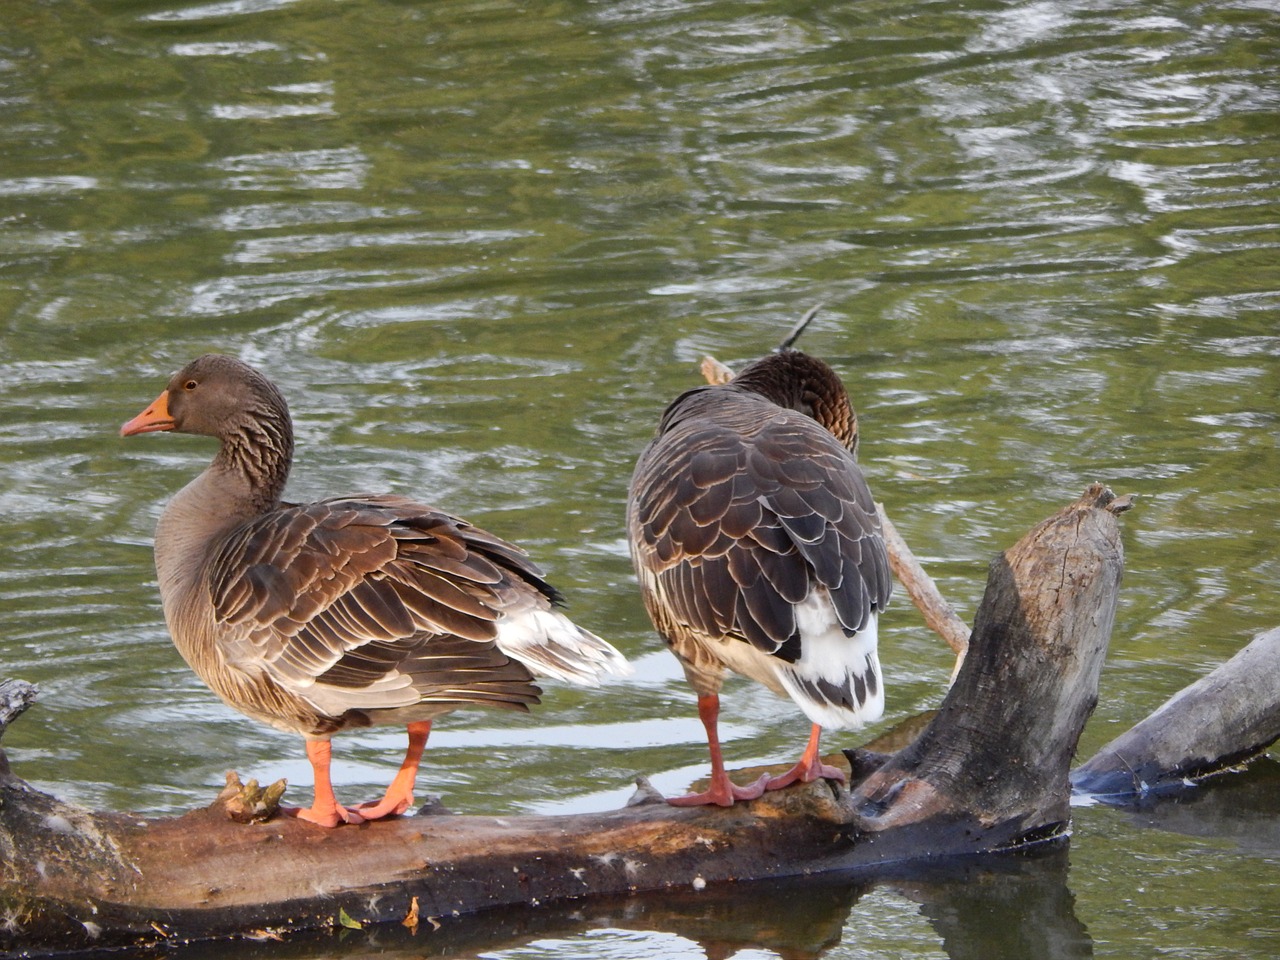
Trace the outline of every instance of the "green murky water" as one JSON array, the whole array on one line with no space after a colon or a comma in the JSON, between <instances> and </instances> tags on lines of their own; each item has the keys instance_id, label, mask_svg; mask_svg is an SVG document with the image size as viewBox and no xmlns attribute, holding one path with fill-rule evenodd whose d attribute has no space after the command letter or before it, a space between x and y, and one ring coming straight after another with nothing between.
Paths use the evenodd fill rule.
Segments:
<instances>
[{"instance_id":1,"label":"green murky water","mask_svg":"<svg viewBox=\"0 0 1280 960\"><path fill-rule=\"evenodd\" d=\"M695 380L704 352L735 363L762 353L805 307L826 305L804 344L843 372L862 414L862 458L877 496L966 619L981 594L987 559L1096 478L1142 498L1124 520L1128 568L1099 707L1080 748L1086 755L1279 619L1280 454L1280 23L1272 3L761 3L238 0L206 3L6 0L0 49L0 673L40 682L43 699L4 739L19 774L88 805L163 813L207 802L227 769L309 783L299 744L224 709L185 668L165 636L151 567L150 536L160 506L211 454L197 438L115 436L187 358L214 348L263 366L288 394L300 429L295 498L371 489L416 494L526 544L570 598L572 614L636 660L637 676L597 691L554 690L533 719L469 712L439 723L421 785L467 812L565 811L619 804L636 771L675 791L704 771L705 747L680 670L649 631L625 554L622 506L631 466L666 401ZM470 926L431 946L442 956L683 958L707 955L870 957L1273 957L1280 949L1280 793L1266 765L1193 801L1145 815L1081 808L1068 854L961 878L745 891L713 901L640 901ZM949 666L946 651L901 598L882 628L891 722L938 703ZM727 755L737 765L791 756L805 738L799 711L743 684L726 694ZM345 795L369 793L390 776L403 734L385 730L340 739L335 777ZM284 956L371 948L320 941L254 949Z\"/></svg>"}]
</instances>

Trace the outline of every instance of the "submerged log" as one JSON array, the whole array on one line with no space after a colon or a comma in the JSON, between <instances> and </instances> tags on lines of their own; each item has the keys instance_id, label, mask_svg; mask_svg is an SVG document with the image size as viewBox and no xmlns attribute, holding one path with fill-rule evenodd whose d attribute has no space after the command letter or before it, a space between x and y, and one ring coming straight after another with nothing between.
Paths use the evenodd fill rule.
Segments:
<instances>
[{"instance_id":1,"label":"submerged log","mask_svg":"<svg viewBox=\"0 0 1280 960\"><path fill-rule=\"evenodd\" d=\"M1108 744L1071 774L1076 792L1116 802L1145 797L1151 793L1178 787L1233 769L1259 755L1280 738L1280 627L1262 634L1216 670L1180 691L1143 721Z\"/></svg>"},{"instance_id":2,"label":"submerged log","mask_svg":"<svg viewBox=\"0 0 1280 960\"><path fill-rule=\"evenodd\" d=\"M0 913L0 950L46 945L62 949L238 935L251 936L351 922L418 922L501 906L662 889L697 889L728 881L864 870L958 854L1007 849L1063 836L1068 817L1068 762L1097 695L1097 679L1112 624L1122 560L1116 516L1128 503L1097 484L994 561L967 660L939 712L915 742L886 759L855 755L856 769L873 771L849 790L820 780L727 808L673 808L648 792L622 811L566 816L416 816L329 830L289 818L245 825L231 821L223 803L174 819L83 811L32 789L13 776L0 784Z\"/></svg>"}]
</instances>

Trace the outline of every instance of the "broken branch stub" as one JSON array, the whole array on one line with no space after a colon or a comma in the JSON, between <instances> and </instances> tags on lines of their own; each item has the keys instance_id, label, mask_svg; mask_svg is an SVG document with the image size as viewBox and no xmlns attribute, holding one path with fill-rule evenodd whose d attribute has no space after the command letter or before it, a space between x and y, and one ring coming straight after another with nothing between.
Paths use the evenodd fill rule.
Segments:
<instances>
[{"instance_id":1,"label":"broken branch stub","mask_svg":"<svg viewBox=\"0 0 1280 960\"><path fill-rule=\"evenodd\" d=\"M1131 504L1096 483L1074 504L1045 521L993 561L965 663L932 723L913 744L903 749L854 788L853 797L863 831L884 837L911 823L949 824L952 852L1021 843L1064 829L1069 820L1069 765L1084 724L1096 703L1099 676L1114 620L1124 556L1116 516Z\"/></svg>"}]
</instances>

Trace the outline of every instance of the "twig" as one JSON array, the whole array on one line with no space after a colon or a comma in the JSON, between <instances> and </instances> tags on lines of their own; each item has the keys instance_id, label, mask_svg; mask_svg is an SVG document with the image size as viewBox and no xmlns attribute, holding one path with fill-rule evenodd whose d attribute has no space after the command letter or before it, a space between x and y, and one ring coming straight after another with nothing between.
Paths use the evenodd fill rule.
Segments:
<instances>
[{"instance_id":1,"label":"twig","mask_svg":"<svg viewBox=\"0 0 1280 960\"><path fill-rule=\"evenodd\" d=\"M775 350L775 352L781 353L792 349L795 342L808 325L821 309L822 304L816 304L805 313Z\"/></svg>"},{"instance_id":2,"label":"twig","mask_svg":"<svg viewBox=\"0 0 1280 960\"><path fill-rule=\"evenodd\" d=\"M958 656L956 667L957 672L968 647L970 630L941 594L931 576L925 572L887 515L882 504L877 503L877 511L880 518L893 572L923 616L927 625L941 636Z\"/></svg>"}]
</instances>

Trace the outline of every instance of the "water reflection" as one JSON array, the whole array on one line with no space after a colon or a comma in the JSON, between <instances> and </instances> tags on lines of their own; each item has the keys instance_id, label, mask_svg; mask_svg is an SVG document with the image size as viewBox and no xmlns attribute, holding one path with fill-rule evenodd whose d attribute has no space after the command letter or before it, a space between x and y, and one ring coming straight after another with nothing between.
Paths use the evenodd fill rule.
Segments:
<instances>
[{"instance_id":1,"label":"water reflection","mask_svg":"<svg viewBox=\"0 0 1280 960\"><path fill-rule=\"evenodd\" d=\"M986 858L970 866L956 866L893 884L895 890L920 904L921 912L930 919L950 960L998 960L1024 958L1043 960L1072 960L1093 956L1092 940L1084 924L1076 917L1075 898L1067 883L1068 851L1057 849L1029 857Z\"/></svg>"},{"instance_id":2,"label":"water reflection","mask_svg":"<svg viewBox=\"0 0 1280 960\"><path fill-rule=\"evenodd\" d=\"M366 930L292 936L283 942L190 947L173 953L175 960L282 958L316 956L428 957L453 960L482 955L491 958L589 958L639 956L723 960L744 951L766 950L786 960L818 960L844 945L871 955L877 943L874 918L860 914L860 902L872 892L913 905L932 928L933 944L952 960L1074 960L1092 956L1092 940L1075 913L1075 899L1067 885L1068 861L1066 849L1059 847L968 862L943 863L894 875L805 878L729 885L498 910L470 917L422 919L415 932L395 923ZM646 934L643 948L634 933Z\"/></svg>"},{"instance_id":3,"label":"water reflection","mask_svg":"<svg viewBox=\"0 0 1280 960\"><path fill-rule=\"evenodd\" d=\"M1155 794L1125 803L1104 802L1109 806L1131 811L1134 825L1198 837L1232 841L1241 853L1268 860L1280 856L1280 763L1264 756L1238 772L1220 774L1200 783L1162 789Z\"/></svg>"}]
</instances>

